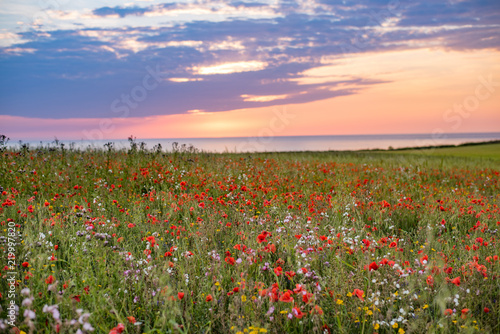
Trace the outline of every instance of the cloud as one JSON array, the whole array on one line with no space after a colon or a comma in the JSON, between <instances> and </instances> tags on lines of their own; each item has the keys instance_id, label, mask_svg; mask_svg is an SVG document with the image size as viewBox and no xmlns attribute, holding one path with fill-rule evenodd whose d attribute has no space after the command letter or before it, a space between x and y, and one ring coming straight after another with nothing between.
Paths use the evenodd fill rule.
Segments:
<instances>
[{"instance_id":1,"label":"cloud","mask_svg":"<svg viewBox=\"0 0 500 334\"><path fill-rule=\"evenodd\" d=\"M116 117L112 102L130 115L143 116L177 114L200 109L205 113L253 107L305 102L358 93L370 86L380 84L390 79L363 73L347 75L346 70L357 70L346 65L331 66L340 59L354 59L359 56L373 57L395 51L434 48L449 50L500 49L499 22L500 9L497 1L391 1L373 0L351 1L324 0L320 1L271 1L267 2L215 1L152 4L146 3L86 10L82 9L52 10L52 24L34 26L28 31L1 31L0 36L0 66L3 74L0 78L0 114L49 118ZM139 91L148 69L160 67L158 85L142 100L126 104L126 96ZM330 66L323 76L321 66Z\"/></svg>"},{"instance_id":2,"label":"cloud","mask_svg":"<svg viewBox=\"0 0 500 334\"><path fill-rule=\"evenodd\" d=\"M92 11L94 15L103 17L114 16L124 17L128 15L134 15L139 16L143 15L148 12L152 10L148 8L143 8L135 6L131 7L126 7L118 6L113 8L109 7L104 7L98 8Z\"/></svg>"},{"instance_id":3,"label":"cloud","mask_svg":"<svg viewBox=\"0 0 500 334\"><path fill-rule=\"evenodd\" d=\"M92 15L103 17L118 17L123 18L127 16L167 16L190 15L216 15L222 18L228 15L235 17L241 15L248 16L252 15L275 16L275 10L267 4L263 3L231 2L215 1L210 2L203 2L167 3L150 5L145 7L133 6L129 6L103 7L92 10Z\"/></svg>"},{"instance_id":4,"label":"cloud","mask_svg":"<svg viewBox=\"0 0 500 334\"><path fill-rule=\"evenodd\" d=\"M267 63L258 61L241 61L239 62L231 62L214 65L206 66L196 66L192 69L195 74L203 75L224 74L236 73L252 71L259 71L267 67Z\"/></svg>"}]
</instances>

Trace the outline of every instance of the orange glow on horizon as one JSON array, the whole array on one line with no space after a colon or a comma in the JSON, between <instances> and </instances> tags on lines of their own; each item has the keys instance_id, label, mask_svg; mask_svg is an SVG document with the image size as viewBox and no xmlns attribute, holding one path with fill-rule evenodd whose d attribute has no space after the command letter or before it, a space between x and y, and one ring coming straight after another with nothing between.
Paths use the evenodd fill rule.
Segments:
<instances>
[{"instance_id":1,"label":"orange glow on horizon","mask_svg":"<svg viewBox=\"0 0 500 334\"><path fill-rule=\"evenodd\" d=\"M325 65L304 72L298 81L302 83L326 83L336 81L339 77L362 78L384 81L373 85L359 86L356 94L300 104L287 104L279 106L253 108L220 112L207 112L203 110L190 110L184 114L118 119L39 119L10 116L0 116L0 132L14 138L8 132L13 132L23 140L52 138L67 139L124 139L132 134L140 138L195 138L220 137L318 135L424 133L439 131L447 133L458 132L500 132L500 52L492 50L461 52L426 49L357 56L350 60L328 61ZM283 96L241 96L258 101L269 101ZM239 70L230 67L212 70Z\"/></svg>"}]
</instances>

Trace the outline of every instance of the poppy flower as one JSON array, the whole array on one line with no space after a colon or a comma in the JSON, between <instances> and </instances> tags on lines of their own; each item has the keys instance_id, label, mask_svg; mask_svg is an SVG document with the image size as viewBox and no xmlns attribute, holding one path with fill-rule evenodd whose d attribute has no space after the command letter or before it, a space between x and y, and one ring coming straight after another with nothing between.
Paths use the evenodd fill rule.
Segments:
<instances>
[{"instance_id":1,"label":"poppy flower","mask_svg":"<svg viewBox=\"0 0 500 334\"><path fill-rule=\"evenodd\" d=\"M119 323L117 326L110 330L109 334L118 334L122 333L125 329L125 326L123 324Z\"/></svg>"},{"instance_id":2,"label":"poppy flower","mask_svg":"<svg viewBox=\"0 0 500 334\"><path fill-rule=\"evenodd\" d=\"M278 267L274 269L274 273L278 276L280 276L282 273L282 269L279 265Z\"/></svg>"},{"instance_id":3,"label":"poppy flower","mask_svg":"<svg viewBox=\"0 0 500 334\"><path fill-rule=\"evenodd\" d=\"M213 298L211 294L207 295L207 296L205 300L207 301L205 302L209 302L213 300Z\"/></svg>"},{"instance_id":4,"label":"poppy flower","mask_svg":"<svg viewBox=\"0 0 500 334\"><path fill-rule=\"evenodd\" d=\"M353 296L357 296L361 301L364 301L363 294L364 296L364 291L359 289L354 289L353 293L352 294Z\"/></svg>"},{"instance_id":5,"label":"poppy flower","mask_svg":"<svg viewBox=\"0 0 500 334\"><path fill-rule=\"evenodd\" d=\"M449 309L447 309L444 311L444 315L452 315L453 314L453 310Z\"/></svg>"},{"instance_id":6,"label":"poppy flower","mask_svg":"<svg viewBox=\"0 0 500 334\"><path fill-rule=\"evenodd\" d=\"M258 243L267 242L266 237L266 235L264 234L259 234L257 237L257 241Z\"/></svg>"},{"instance_id":7,"label":"poppy flower","mask_svg":"<svg viewBox=\"0 0 500 334\"><path fill-rule=\"evenodd\" d=\"M296 307L295 306L292 310L293 315L297 318L300 319L305 315L303 314L305 313L301 312L300 308Z\"/></svg>"},{"instance_id":8,"label":"poppy flower","mask_svg":"<svg viewBox=\"0 0 500 334\"><path fill-rule=\"evenodd\" d=\"M297 294L303 291L304 291L303 286L300 284L296 284L296 288L294 289L293 290L294 293Z\"/></svg>"},{"instance_id":9,"label":"poppy flower","mask_svg":"<svg viewBox=\"0 0 500 334\"><path fill-rule=\"evenodd\" d=\"M72 297L71 298L78 302L82 301L80 299L80 295L76 295Z\"/></svg>"},{"instance_id":10,"label":"poppy flower","mask_svg":"<svg viewBox=\"0 0 500 334\"><path fill-rule=\"evenodd\" d=\"M319 305L315 305L313 309L309 312L313 314L323 315L324 313L324 312L320 306Z\"/></svg>"},{"instance_id":11,"label":"poppy flower","mask_svg":"<svg viewBox=\"0 0 500 334\"><path fill-rule=\"evenodd\" d=\"M135 317L131 316L127 316L127 321L128 319L129 323L135 324L136 322L136 321Z\"/></svg>"},{"instance_id":12,"label":"poppy flower","mask_svg":"<svg viewBox=\"0 0 500 334\"><path fill-rule=\"evenodd\" d=\"M379 267L376 262L372 262L369 266L368 269L369 267L369 271L376 270L379 268Z\"/></svg>"},{"instance_id":13,"label":"poppy flower","mask_svg":"<svg viewBox=\"0 0 500 334\"><path fill-rule=\"evenodd\" d=\"M286 291L288 292L286 292L278 299L281 301L286 303L293 302L294 299L291 297L290 292Z\"/></svg>"},{"instance_id":14,"label":"poppy flower","mask_svg":"<svg viewBox=\"0 0 500 334\"><path fill-rule=\"evenodd\" d=\"M311 293L304 293L302 297L302 301L307 304L308 303L310 302L313 296L313 294Z\"/></svg>"},{"instance_id":15,"label":"poppy flower","mask_svg":"<svg viewBox=\"0 0 500 334\"><path fill-rule=\"evenodd\" d=\"M453 279L452 278L451 283L457 285L455 286L460 286L460 277L457 277Z\"/></svg>"},{"instance_id":16,"label":"poppy flower","mask_svg":"<svg viewBox=\"0 0 500 334\"><path fill-rule=\"evenodd\" d=\"M26 268L27 266L28 268L29 264L28 262L24 262L23 261L22 266Z\"/></svg>"},{"instance_id":17,"label":"poppy flower","mask_svg":"<svg viewBox=\"0 0 500 334\"><path fill-rule=\"evenodd\" d=\"M55 280L55 278L51 275L45 280L46 284L52 284Z\"/></svg>"},{"instance_id":18,"label":"poppy flower","mask_svg":"<svg viewBox=\"0 0 500 334\"><path fill-rule=\"evenodd\" d=\"M185 294L182 292L178 292L177 296L178 294L178 299L181 300L183 299Z\"/></svg>"},{"instance_id":19,"label":"poppy flower","mask_svg":"<svg viewBox=\"0 0 500 334\"><path fill-rule=\"evenodd\" d=\"M430 274L426 279L426 283L430 286L432 287L434 283L434 279Z\"/></svg>"},{"instance_id":20,"label":"poppy flower","mask_svg":"<svg viewBox=\"0 0 500 334\"><path fill-rule=\"evenodd\" d=\"M231 265L234 265L235 264L235 260L234 257L229 257L229 256L225 258L225 262Z\"/></svg>"}]
</instances>

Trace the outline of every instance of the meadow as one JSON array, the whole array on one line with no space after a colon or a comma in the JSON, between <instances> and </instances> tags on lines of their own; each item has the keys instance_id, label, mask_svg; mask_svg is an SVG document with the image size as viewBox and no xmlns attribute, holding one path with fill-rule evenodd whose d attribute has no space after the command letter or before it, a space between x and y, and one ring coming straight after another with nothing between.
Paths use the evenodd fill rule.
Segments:
<instances>
[{"instance_id":1,"label":"meadow","mask_svg":"<svg viewBox=\"0 0 500 334\"><path fill-rule=\"evenodd\" d=\"M15 149L2 147L0 166L0 208L2 263L0 287L0 331L9 332L14 325L18 333L425 333L500 332L500 272L498 230L500 223L500 168L497 160L389 152L331 152L218 154L179 149L166 151L159 146L149 150L131 140L130 150L116 150L111 143L100 149L79 150L58 145L35 148L25 145Z\"/></svg>"}]
</instances>

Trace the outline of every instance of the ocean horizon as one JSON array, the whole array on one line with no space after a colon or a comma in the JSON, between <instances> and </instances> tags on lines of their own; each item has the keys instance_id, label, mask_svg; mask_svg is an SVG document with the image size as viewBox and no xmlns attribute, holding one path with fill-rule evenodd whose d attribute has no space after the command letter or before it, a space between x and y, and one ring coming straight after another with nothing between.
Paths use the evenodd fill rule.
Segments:
<instances>
[{"instance_id":1,"label":"ocean horizon","mask_svg":"<svg viewBox=\"0 0 500 334\"><path fill-rule=\"evenodd\" d=\"M201 138L150 138L146 139L136 138L136 144L145 143L147 149L152 149L160 143L163 151L173 151L175 145L178 150L194 149L207 152L236 152L240 153L247 152L277 152L300 151L340 151L386 149L396 149L410 147L450 145L497 140L500 140L500 132L489 132L485 133L458 133L436 134L381 134L359 135L328 135L294 136L239 137ZM84 139L76 140L57 140L59 144L64 143L66 149L72 147L81 149L88 148L104 148L105 144L111 142L116 149L129 148L130 144L127 138L118 139L88 140ZM30 148L52 146L56 145L56 140L49 140L10 141L7 146L14 147L28 144Z\"/></svg>"}]
</instances>

